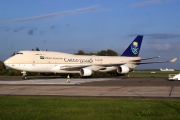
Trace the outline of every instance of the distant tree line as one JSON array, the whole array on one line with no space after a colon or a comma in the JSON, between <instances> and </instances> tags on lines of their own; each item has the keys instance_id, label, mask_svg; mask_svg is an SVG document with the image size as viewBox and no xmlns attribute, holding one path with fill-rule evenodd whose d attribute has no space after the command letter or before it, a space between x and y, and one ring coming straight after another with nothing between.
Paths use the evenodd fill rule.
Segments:
<instances>
[{"instance_id":1,"label":"distant tree line","mask_svg":"<svg viewBox=\"0 0 180 120\"><path fill-rule=\"evenodd\" d=\"M78 55L91 55L104 56L118 56L118 53L116 51L109 49L107 50L103 50L99 51L96 53L89 52L91 53L86 53L82 50L80 50L76 53L73 54Z\"/></svg>"},{"instance_id":2,"label":"distant tree line","mask_svg":"<svg viewBox=\"0 0 180 120\"><path fill-rule=\"evenodd\" d=\"M4 63L5 62L0 61L0 70L6 69L6 67Z\"/></svg>"}]
</instances>

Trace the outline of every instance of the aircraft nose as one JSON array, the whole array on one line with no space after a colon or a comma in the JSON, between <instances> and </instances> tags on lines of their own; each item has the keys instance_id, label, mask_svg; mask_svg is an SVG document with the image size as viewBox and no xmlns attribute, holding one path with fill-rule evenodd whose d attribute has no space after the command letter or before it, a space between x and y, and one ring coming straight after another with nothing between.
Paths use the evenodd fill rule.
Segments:
<instances>
[{"instance_id":1,"label":"aircraft nose","mask_svg":"<svg viewBox=\"0 0 180 120\"><path fill-rule=\"evenodd\" d=\"M10 60L8 59L4 61L4 63L7 67L10 63Z\"/></svg>"}]
</instances>

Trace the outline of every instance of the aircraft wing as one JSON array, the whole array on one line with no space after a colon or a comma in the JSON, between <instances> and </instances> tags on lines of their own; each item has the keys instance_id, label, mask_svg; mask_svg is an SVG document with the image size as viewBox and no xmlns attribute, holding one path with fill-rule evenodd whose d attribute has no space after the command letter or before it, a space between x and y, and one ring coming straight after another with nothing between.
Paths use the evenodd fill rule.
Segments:
<instances>
[{"instance_id":1,"label":"aircraft wing","mask_svg":"<svg viewBox=\"0 0 180 120\"><path fill-rule=\"evenodd\" d=\"M165 61L161 61L149 62L132 62L132 64L140 65L141 64L147 64L160 63L173 62L174 62L179 58L177 57L175 58L171 59L173 60Z\"/></svg>"},{"instance_id":2,"label":"aircraft wing","mask_svg":"<svg viewBox=\"0 0 180 120\"><path fill-rule=\"evenodd\" d=\"M93 71L97 71L103 69L107 67L109 67L116 66L114 67L119 66L124 64L106 64L108 65L105 64L103 65L85 65L73 66L75 65L61 66L60 68L61 70L72 71L78 71L83 68L90 67L90 69L95 70Z\"/></svg>"},{"instance_id":3,"label":"aircraft wing","mask_svg":"<svg viewBox=\"0 0 180 120\"><path fill-rule=\"evenodd\" d=\"M72 71L80 70L82 68L88 67L92 65L74 65L76 66L72 65L67 65L69 66L61 66L60 68L61 70Z\"/></svg>"},{"instance_id":4,"label":"aircraft wing","mask_svg":"<svg viewBox=\"0 0 180 120\"><path fill-rule=\"evenodd\" d=\"M118 67L118 66L126 64L127 63L123 63L119 64L120 63L116 64L110 64L96 65L71 65L61 66L60 70L61 69L62 70L71 71L75 71L79 70L83 68L92 66L97 67L98 71L99 70L105 67L112 67L110 66ZM176 58L171 59L173 60L166 61L162 61L148 62L130 62L128 63L138 65L143 64L148 64L159 63L174 62L177 60L177 56ZM154 56L153 58L155 58Z\"/></svg>"},{"instance_id":5,"label":"aircraft wing","mask_svg":"<svg viewBox=\"0 0 180 120\"><path fill-rule=\"evenodd\" d=\"M177 57L175 58L171 59L173 60L166 61L162 61L148 62L140 62L140 60L139 60L136 62L128 62L128 63L133 64L138 65L143 64L147 64L160 63L174 62L179 58ZM127 64L127 63L123 63L119 64L106 64L100 65L98 66L107 67L114 66L118 66L122 65ZM151 59L156 58L160 58L158 57L152 57L150 58L140 59L143 60Z\"/></svg>"},{"instance_id":6,"label":"aircraft wing","mask_svg":"<svg viewBox=\"0 0 180 120\"><path fill-rule=\"evenodd\" d=\"M160 58L160 56L157 56L155 57L143 58L136 60L131 60L131 62L138 62L142 60L147 60L156 58Z\"/></svg>"},{"instance_id":7,"label":"aircraft wing","mask_svg":"<svg viewBox=\"0 0 180 120\"><path fill-rule=\"evenodd\" d=\"M143 58L140 60L145 60L157 58L160 58L160 56L156 56L158 57L155 57Z\"/></svg>"}]
</instances>

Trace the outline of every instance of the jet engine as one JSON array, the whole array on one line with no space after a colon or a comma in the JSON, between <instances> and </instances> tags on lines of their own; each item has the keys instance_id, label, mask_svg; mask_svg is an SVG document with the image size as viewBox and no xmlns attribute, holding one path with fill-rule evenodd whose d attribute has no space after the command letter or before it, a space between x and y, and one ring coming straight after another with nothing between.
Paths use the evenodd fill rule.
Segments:
<instances>
[{"instance_id":1,"label":"jet engine","mask_svg":"<svg viewBox=\"0 0 180 120\"><path fill-rule=\"evenodd\" d=\"M130 68L124 65L123 65L119 67L118 66L117 72L120 74L122 74L130 72Z\"/></svg>"},{"instance_id":2,"label":"jet engine","mask_svg":"<svg viewBox=\"0 0 180 120\"><path fill-rule=\"evenodd\" d=\"M89 76L93 74L91 73L93 73L91 69L83 68L80 70L80 75L83 76Z\"/></svg>"}]
</instances>

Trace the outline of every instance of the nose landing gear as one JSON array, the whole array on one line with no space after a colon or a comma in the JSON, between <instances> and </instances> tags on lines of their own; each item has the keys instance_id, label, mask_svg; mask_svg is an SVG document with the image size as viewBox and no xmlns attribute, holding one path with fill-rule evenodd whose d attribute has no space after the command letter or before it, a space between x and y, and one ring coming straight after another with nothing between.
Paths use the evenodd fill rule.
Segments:
<instances>
[{"instance_id":1,"label":"nose landing gear","mask_svg":"<svg viewBox=\"0 0 180 120\"><path fill-rule=\"evenodd\" d=\"M23 74L22 77L22 79L26 80L27 78L27 76L26 71L22 71L21 73Z\"/></svg>"}]
</instances>

